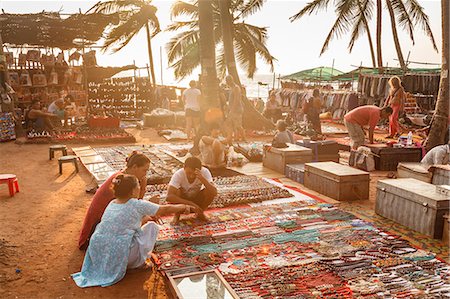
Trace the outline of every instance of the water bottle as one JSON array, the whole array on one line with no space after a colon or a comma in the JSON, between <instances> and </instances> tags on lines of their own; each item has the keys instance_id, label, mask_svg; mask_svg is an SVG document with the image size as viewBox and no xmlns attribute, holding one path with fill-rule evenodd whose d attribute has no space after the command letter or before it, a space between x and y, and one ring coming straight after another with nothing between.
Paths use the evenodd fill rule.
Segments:
<instances>
[{"instance_id":1,"label":"water bottle","mask_svg":"<svg viewBox=\"0 0 450 299\"><path fill-rule=\"evenodd\" d=\"M407 136L407 146L411 146L413 142L413 135L411 131L410 130Z\"/></svg>"}]
</instances>

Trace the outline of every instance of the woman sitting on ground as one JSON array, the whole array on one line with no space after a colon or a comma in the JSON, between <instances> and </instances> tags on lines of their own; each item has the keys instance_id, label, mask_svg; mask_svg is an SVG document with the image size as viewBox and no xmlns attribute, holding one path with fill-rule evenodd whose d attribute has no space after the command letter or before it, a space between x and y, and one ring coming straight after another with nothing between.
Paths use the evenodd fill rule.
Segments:
<instances>
[{"instance_id":1,"label":"woman sitting on ground","mask_svg":"<svg viewBox=\"0 0 450 299\"><path fill-rule=\"evenodd\" d=\"M112 182L115 199L109 203L98 226L93 234L86 253L81 272L71 274L76 284L80 287L100 286L104 287L109 286L121 280L124 276L127 269L133 269L145 266L145 262L154 247L159 229L155 222L148 222L141 227L141 223L144 218L150 216L162 216L177 213L190 213L190 207L184 204L168 205L160 205L137 199L141 190L139 180L134 175L118 174Z\"/></svg>"},{"instance_id":2,"label":"woman sitting on ground","mask_svg":"<svg viewBox=\"0 0 450 299\"><path fill-rule=\"evenodd\" d=\"M292 132L288 130L287 129L287 125L285 121L283 120L278 120L276 125L278 131L274 137L273 141L272 142L272 146L277 147L286 147L286 144L289 143L293 144L295 143Z\"/></svg>"},{"instance_id":3,"label":"woman sitting on ground","mask_svg":"<svg viewBox=\"0 0 450 299\"><path fill-rule=\"evenodd\" d=\"M211 132L209 136L204 136L200 139L199 146L201 158L202 163L211 169L221 168L225 167L225 147L223 143L218 139L220 134L220 126L215 123L210 125Z\"/></svg>"},{"instance_id":4,"label":"woman sitting on ground","mask_svg":"<svg viewBox=\"0 0 450 299\"><path fill-rule=\"evenodd\" d=\"M110 187L110 186L118 174L128 174L136 176L138 178L140 186L140 192L137 198L142 199L146 191L147 181L146 175L149 168L150 162L149 158L143 154L134 152L127 159L126 169L118 172L114 174L104 182L102 186L97 190L86 214L79 239L79 249L86 249L89 243L89 240L95 229L95 228L100 221L105 210L109 203L114 199L114 195Z\"/></svg>"}]
</instances>

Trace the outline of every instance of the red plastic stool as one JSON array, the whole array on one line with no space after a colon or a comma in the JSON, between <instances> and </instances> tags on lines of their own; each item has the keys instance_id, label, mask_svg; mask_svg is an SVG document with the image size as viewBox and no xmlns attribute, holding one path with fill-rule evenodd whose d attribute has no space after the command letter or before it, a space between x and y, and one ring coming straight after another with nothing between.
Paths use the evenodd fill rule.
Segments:
<instances>
[{"instance_id":1,"label":"red plastic stool","mask_svg":"<svg viewBox=\"0 0 450 299\"><path fill-rule=\"evenodd\" d=\"M0 174L0 184L8 184L9 191L10 195L10 197L13 197L17 191L18 193L19 191L19 189L18 180L15 174Z\"/></svg>"}]
</instances>

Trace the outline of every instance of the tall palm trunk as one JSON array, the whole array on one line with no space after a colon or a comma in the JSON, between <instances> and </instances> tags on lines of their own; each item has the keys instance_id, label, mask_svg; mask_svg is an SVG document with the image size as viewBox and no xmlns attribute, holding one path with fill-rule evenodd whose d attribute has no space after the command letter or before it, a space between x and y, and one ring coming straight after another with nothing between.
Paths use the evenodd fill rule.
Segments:
<instances>
[{"instance_id":1,"label":"tall palm trunk","mask_svg":"<svg viewBox=\"0 0 450 299\"><path fill-rule=\"evenodd\" d=\"M219 107L219 92L216 66L215 49L214 30L213 32L214 25L212 4L212 0L198 0L199 16L199 30L200 37L199 41L200 49L201 77L201 82L205 107Z\"/></svg>"},{"instance_id":2,"label":"tall palm trunk","mask_svg":"<svg viewBox=\"0 0 450 299\"><path fill-rule=\"evenodd\" d=\"M449 66L450 52L449 48L450 38L450 5L448 0L441 0L442 32L442 59L441 78L438 97L431 127L430 132L426 141L426 149L429 150L437 145L445 143L444 142L445 135L448 131L449 101Z\"/></svg>"},{"instance_id":3,"label":"tall palm trunk","mask_svg":"<svg viewBox=\"0 0 450 299\"><path fill-rule=\"evenodd\" d=\"M227 67L228 73L234 78L236 83L240 86L241 85L237 68L234 50L233 23L233 19L230 10L230 0L219 0L219 5L221 21L224 52L225 60ZM258 112L252 103L244 96L242 99L244 106L244 112L246 116L243 120L243 127L248 128L259 129L263 127L269 128L273 128L273 123Z\"/></svg>"},{"instance_id":4,"label":"tall palm trunk","mask_svg":"<svg viewBox=\"0 0 450 299\"><path fill-rule=\"evenodd\" d=\"M371 56L374 69L376 66L376 62L374 48L371 35L369 26L364 16L364 26L367 32L367 35L370 48ZM362 14L364 14L364 12L360 2L358 2L361 15Z\"/></svg>"},{"instance_id":5,"label":"tall palm trunk","mask_svg":"<svg viewBox=\"0 0 450 299\"><path fill-rule=\"evenodd\" d=\"M391 21L391 25L394 42L396 50L400 65L403 70L407 69L403 56L398 36L396 25L395 15L393 9L392 5L391 0L386 0L386 2L388 9Z\"/></svg>"},{"instance_id":6,"label":"tall palm trunk","mask_svg":"<svg viewBox=\"0 0 450 299\"><path fill-rule=\"evenodd\" d=\"M377 54L377 58L378 66L381 70L383 67L382 52L381 43L382 23L382 0L377 0L377 19L376 36Z\"/></svg>"},{"instance_id":7,"label":"tall palm trunk","mask_svg":"<svg viewBox=\"0 0 450 299\"><path fill-rule=\"evenodd\" d=\"M156 80L154 67L154 63L152 51L151 41L151 37L149 25L147 22L145 26L146 27L147 39L148 51L150 68L151 72L152 79L151 77L153 87L156 87Z\"/></svg>"}]
</instances>

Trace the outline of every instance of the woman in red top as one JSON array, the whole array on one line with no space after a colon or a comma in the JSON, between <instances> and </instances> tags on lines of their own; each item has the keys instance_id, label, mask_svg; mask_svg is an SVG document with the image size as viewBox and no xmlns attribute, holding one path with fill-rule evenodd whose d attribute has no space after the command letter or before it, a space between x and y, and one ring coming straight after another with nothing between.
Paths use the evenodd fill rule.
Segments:
<instances>
[{"instance_id":1,"label":"woman in red top","mask_svg":"<svg viewBox=\"0 0 450 299\"><path fill-rule=\"evenodd\" d=\"M384 105L384 107L390 106L393 110L393 112L389 118L389 135L385 138L392 138L396 137L399 133L400 129L399 120L398 122L400 111L403 111L404 105L405 92L401 84L400 78L394 75L389 81L390 88L389 95Z\"/></svg>"},{"instance_id":2,"label":"woman in red top","mask_svg":"<svg viewBox=\"0 0 450 299\"><path fill-rule=\"evenodd\" d=\"M111 188L112 182L117 175L122 173L136 176L139 180L140 184L140 193L139 198L142 199L146 191L147 179L146 175L149 168L150 162L149 158L143 154L135 152L133 152L131 156L127 158L127 162L126 169L118 172L114 174L107 180L103 184L96 192L85 217L79 240L79 249L86 249L89 243L89 240L97 225L100 221L105 210L108 205L114 198L113 192Z\"/></svg>"}]
</instances>

